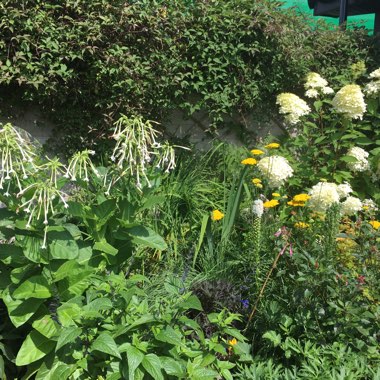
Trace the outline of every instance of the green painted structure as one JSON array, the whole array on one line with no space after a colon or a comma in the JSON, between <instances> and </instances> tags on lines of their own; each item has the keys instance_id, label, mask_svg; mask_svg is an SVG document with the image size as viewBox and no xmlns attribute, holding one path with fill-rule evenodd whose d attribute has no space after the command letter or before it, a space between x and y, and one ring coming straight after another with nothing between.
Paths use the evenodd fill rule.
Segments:
<instances>
[{"instance_id":1,"label":"green painted structure","mask_svg":"<svg viewBox=\"0 0 380 380\"><path fill-rule=\"evenodd\" d=\"M284 4L283 7L286 8L292 7L301 13L305 13L311 16L313 16L313 19L322 19L331 24L338 25L339 21L339 18L324 17L314 17L313 15L313 11L309 9L307 0L282 0ZM371 34L373 33L374 22L374 18L375 18L374 14L366 14L368 15L353 16L349 16L347 21L348 27L359 26L363 26L368 29Z\"/></svg>"}]
</instances>

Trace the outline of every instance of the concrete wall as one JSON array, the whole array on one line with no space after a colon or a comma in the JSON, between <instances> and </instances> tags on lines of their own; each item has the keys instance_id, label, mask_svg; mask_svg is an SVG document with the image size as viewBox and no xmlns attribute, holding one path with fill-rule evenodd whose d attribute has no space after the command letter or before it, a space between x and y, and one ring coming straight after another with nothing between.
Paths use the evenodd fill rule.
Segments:
<instances>
[{"instance_id":1,"label":"concrete wall","mask_svg":"<svg viewBox=\"0 0 380 380\"><path fill-rule=\"evenodd\" d=\"M209 129L209 120L206 113L202 112L197 112L189 118L182 111L178 110L172 112L168 122L164 123L163 125L168 137L175 137L186 140L200 150L208 150L211 146L213 141L216 139L238 145L244 145L249 140L254 140L255 137L263 137L269 133L273 135L278 135L282 133L280 128L274 123L261 123L256 120L253 114L244 118L236 116L233 118L227 118L225 124L226 126L213 133ZM43 145L50 139L58 138L54 131L54 124L46 118L38 107L32 106L21 108L13 108L10 113L11 117L0 116L0 122L4 123L11 122L12 124L25 130ZM245 125L244 131L237 129L235 125Z\"/></svg>"}]
</instances>

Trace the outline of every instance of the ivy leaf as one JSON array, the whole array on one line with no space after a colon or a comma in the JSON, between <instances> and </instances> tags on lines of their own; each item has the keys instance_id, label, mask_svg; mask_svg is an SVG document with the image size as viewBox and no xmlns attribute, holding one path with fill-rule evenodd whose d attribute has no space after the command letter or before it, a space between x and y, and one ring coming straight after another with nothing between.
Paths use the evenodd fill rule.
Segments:
<instances>
[{"instance_id":1,"label":"ivy leaf","mask_svg":"<svg viewBox=\"0 0 380 380\"><path fill-rule=\"evenodd\" d=\"M118 358L121 359L121 355L120 354L117 346L113 338L107 333L101 333L93 343L91 347L92 350L96 350L105 353Z\"/></svg>"},{"instance_id":2,"label":"ivy leaf","mask_svg":"<svg viewBox=\"0 0 380 380\"><path fill-rule=\"evenodd\" d=\"M24 366L34 362L42 358L52 351L56 343L47 338L35 330L33 330L26 338L23 343L17 355L16 360L16 366Z\"/></svg>"}]
</instances>

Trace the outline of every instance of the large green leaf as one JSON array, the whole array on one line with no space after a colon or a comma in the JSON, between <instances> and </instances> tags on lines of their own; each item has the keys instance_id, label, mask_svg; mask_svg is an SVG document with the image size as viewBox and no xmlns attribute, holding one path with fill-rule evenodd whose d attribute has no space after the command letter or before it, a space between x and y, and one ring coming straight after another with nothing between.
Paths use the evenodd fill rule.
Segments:
<instances>
[{"instance_id":1,"label":"large green leaf","mask_svg":"<svg viewBox=\"0 0 380 380\"><path fill-rule=\"evenodd\" d=\"M5 291L2 296L2 298L8 310L8 314L11 320L15 327L19 327L29 320L35 313L43 302L43 299L38 299L32 298L24 300L19 300L13 299L7 291Z\"/></svg>"},{"instance_id":2,"label":"large green leaf","mask_svg":"<svg viewBox=\"0 0 380 380\"><path fill-rule=\"evenodd\" d=\"M69 326L69 327L62 329L57 342L56 351L60 350L59 349L67 344L75 342L82 332L82 329L78 327L74 326Z\"/></svg>"},{"instance_id":3,"label":"large green leaf","mask_svg":"<svg viewBox=\"0 0 380 380\"><path fill-rule=\"evenodd\" d=\"M116 201L113 199L109 199L97 205L92 206L92 211L96 217L97 219L97 227L99 228L106 223L108 219L112 216L116 209Z\"/></svg>"},{"instance_id":4,"label":"large green leaf","mask_svg":"<svg viewBox=\"0 0 380 380\"><path fill-rule=\"evenodd\" d=\"M51 351L52 351L55 345L55 342L50 340L34 329L26 338L23 343L17 355L16 360L16 366L22 366L27 365L36 361L42 358L46 355Z\"/></svg>"},{"instance_id":5,"label":"large green leaf","mask_svg":"<svg viewBox=\"0 0 380 380\"><path fill-rule=\"evenodd\" d=\"M164 378L161 371L161 362L158 356L154 354L148 354L147 356L146 354L142 361L142 365L147 372L151 375L153 379L158 380L164 380Z\"/></svg>"},{"instance_id":6,"label":"large green leaf","mask_svg":"<svg viewBox=\"0 0 380 380\"><path fill-rule=\"evenodd\" d=\"M96 242L93 247L93 249L113 256L117 254L118 253L118 249L115 248L104 239L103 238L100 242Z\"/></svg>"},{"instance_id":7,"label":"large green leaf","mask_svg":"<svg viewBox=\"0 0 380 380\"><path fill-rule=\"evenodd\" d=\"M16 235L16 240L23 249L24 255L31 261L35 263L39 263L48 264L48 260L45 256L45 250L42 250L41 247L43 244L43 239L38 237L20 234Z\"/></svg>"},{"instance_id":8,"label":"large green leaf","mask_svg":"<svg viewBox=\"0 0 380 380\"><path fill-rule=\"evenodd\" d=\"M18 264L24 264L26 261L22 248L14 245L12 244L1 244L0 247L0 261L1 261L8 265L13 264L11 265Z\"/></svg>"},{"instance_id":9,"label":"large green leaf","mask_svg":"<svg viewBox=\"0 0 380 380\"><path fill-rule=\"evenodd\" d=\"M46 279L42 276L33 276L28 279L21 284L19 286L12 294L13 298L17 299L21 299L36 298L43 299L50 298L52 294L51 293L49 285Z\"/></svg>"},{"instance_id":10,"label":"large green leaf","mask_svg":"<svg viewBox=\"0 0 380 380\"><path fill-rule=\"evenodd\" d=\"M160 250L166 250L167 246L164 240L161 236L151 229L140 225L141 226L135 226L127 229L126 231L130 236L132 242L138 245L144 246Z\"/></svg>"},{"instance_id":11,"label":"large green leaf","mask_svg":"<svg viewBox=\"0 0 380 380\"><path fill-rule=\"evenodd\" d=\"M181 334L177 332L170 326L166 326L164 330L162 330L157 334L156 335L156 339L160 341L168 343L176 346L180 346L184 344L183 343L181 339L182 338Z\"/></svg>"},{"instance_id":12,"label":"large green leaf","mask_svg":"<svg viewBox=\"0 0 380 380\"><path fill-rule=\"evenodd\" d=\"M91 348L92 350L96 350L116 357L120 359L121 359L121 355L120 354L117 346L114 340L109 333L102 332L92 344Z\"/></svg>"},{"instance_id":13,"label":"large green leaf","mask_svg":"<svg viewBox=\"0 0 380 380\"><path fill-rule=\"evenodd\" d=\"M166 373L171 376L175 376L177 378L185 378L186 376L186 371L184 367L180 364L180 362L170 357L160 357L162 365L163 368Z\"/></svg>"},{"instance_id":14,"label":"large green leaf","mask_svg":"<svg viewBox=\"0 0 380 380\"><path fill-rule=\"evenodd\" d=\"M130 380L134 380L136 370L142 361L144 357L144 354L139 350L135 347L129 344L128 345L126 349L128 364L128 372L129 378Z\"/></svg>"},{"instance_id":15,"label":"large green leaf","mask_svg":"<svg viewBox=\"0 0 380 380\"><path fill-rule=\"evenodd\" d=\"M48 231L48 240L49 244L50 254L53 259L64 259L69 260L77 258L79 254L79 249L78 245L74 239L68 231L64 230L60 231Z\"/></svg>"},{"instance_id":16,"label":"large green leaf","mask_svg":"<svg viewBox=\"0 0 380 380\"><path fill-rule=\"evenodd\" d=\"M59 326L57 322L53 321L50 315L44 315L33 322L32 327L36 330L41 334L48 338L51 338L58 334L59 330Z\"/></svg>"},{"instance_id":17,"label":"large green leaf","mask_svg":"<svg viewBox=\"0 0 380 380\"><path fill-rule=\"evenodd\" d=\"M70 302L68 302L58 307L57 311L57 315L59 320L63 327L76 326L75 321L81 314L82 310L80 306L78 304Z\"/></svg>"}]
</instances>

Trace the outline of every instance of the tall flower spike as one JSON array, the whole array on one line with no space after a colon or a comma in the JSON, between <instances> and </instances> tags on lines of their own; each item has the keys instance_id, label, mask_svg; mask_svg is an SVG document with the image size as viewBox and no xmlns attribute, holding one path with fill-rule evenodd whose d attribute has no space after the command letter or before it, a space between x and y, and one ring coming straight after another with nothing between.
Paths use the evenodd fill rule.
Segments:
<instances>
[{"instance_id":1,"label":"tall flower spike","mask_svg":"<svg viewBox=\"0 0 380 380\"><path fill-rule=\"evenodd\" d=\"M0 130L0 189L4 189L4 184L8 181L6 195L9 195L10 182L13 178L16 182L16 184L20 191L22 190L22 185L20 179L20 174L24 180L29 176L30 173L35 171L36 167L34 163L34 159L36 155L33 151L31 144L25 140L17 130L10 123L6 123Z\"/></svg>"}]
</instances>

